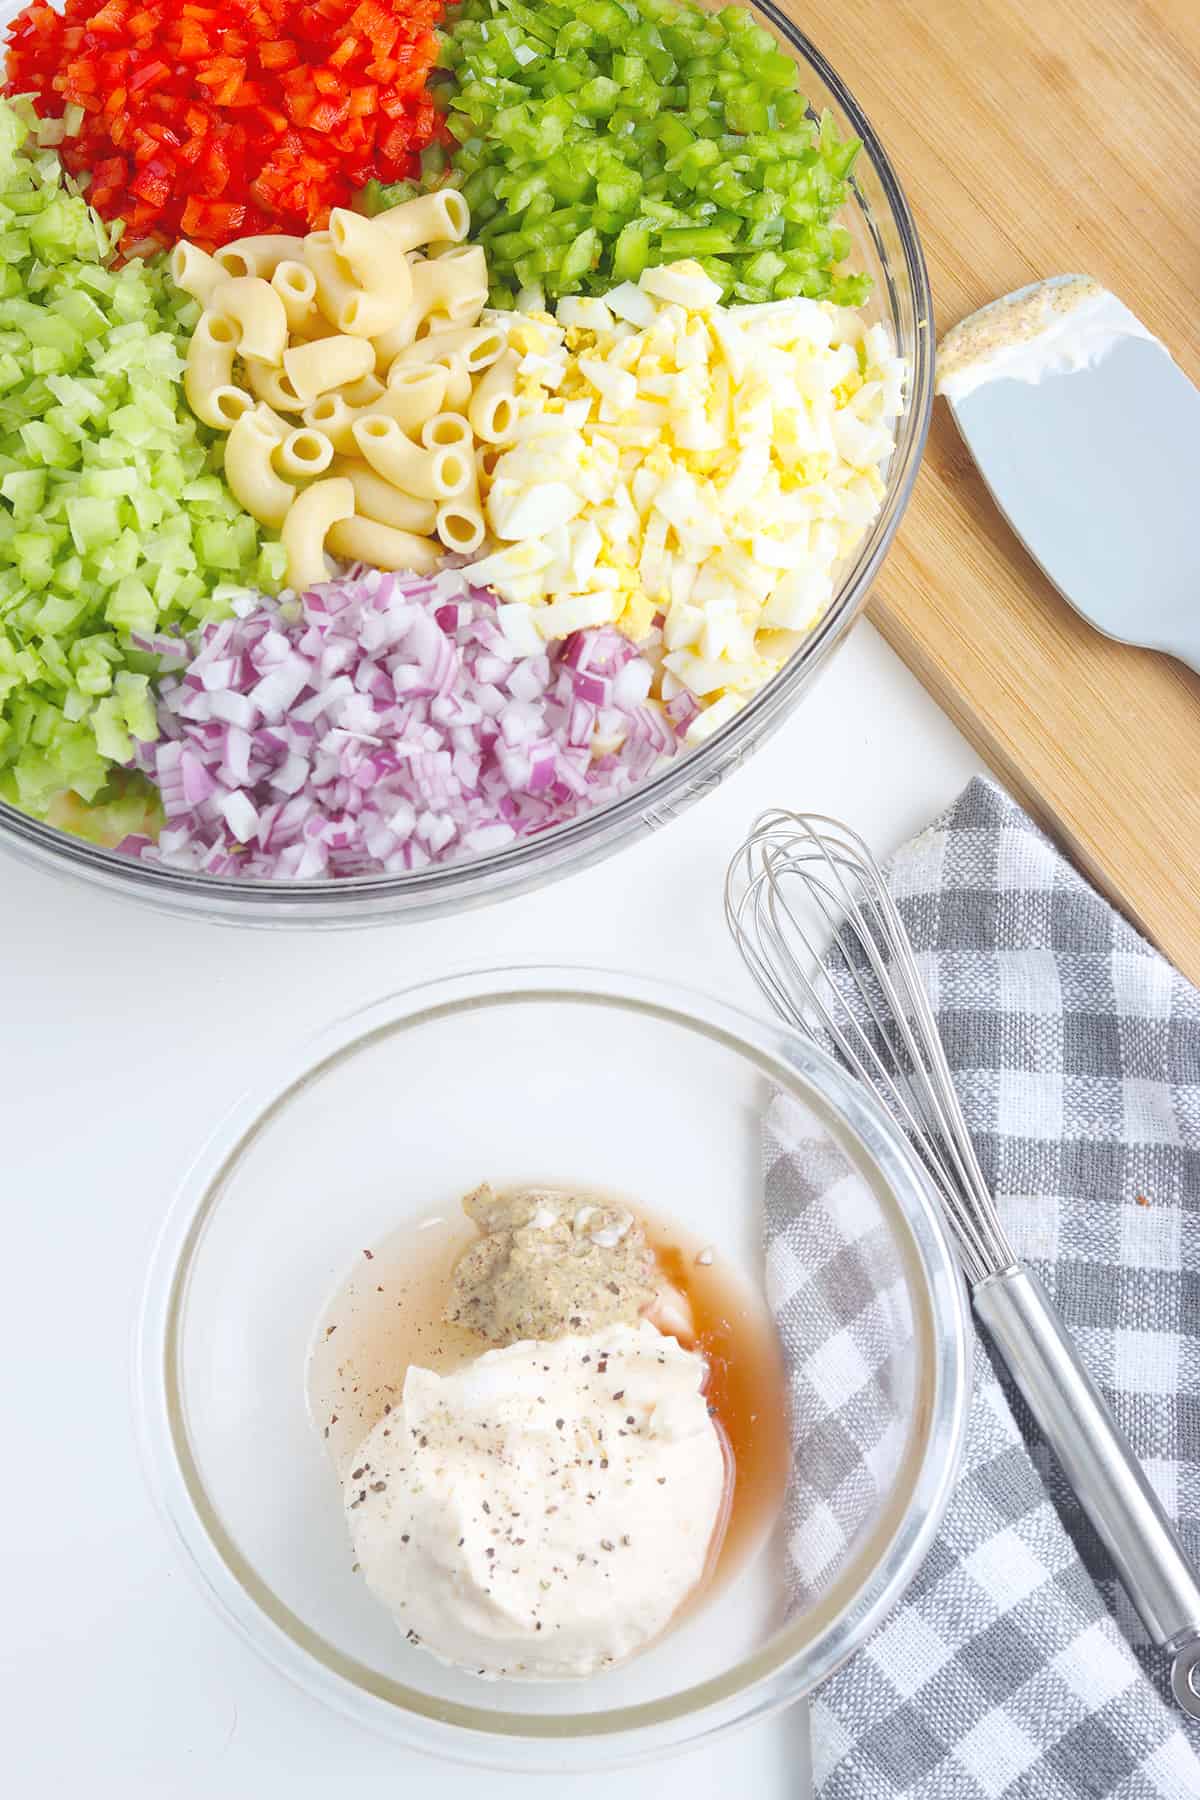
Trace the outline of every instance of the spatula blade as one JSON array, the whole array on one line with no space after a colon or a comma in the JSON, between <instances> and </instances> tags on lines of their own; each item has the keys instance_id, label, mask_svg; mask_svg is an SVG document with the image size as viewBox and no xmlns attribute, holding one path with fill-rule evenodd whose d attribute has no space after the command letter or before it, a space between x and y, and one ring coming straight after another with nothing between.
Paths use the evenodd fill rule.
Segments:
<instances>
[{"instance_id":1,"label":"spatula blade","mask_svg":"<svg viewBox=\"0 0 1200 1800\"><path fill-rule=\"evenodd\" d=\"M1165 651L1200 670L1200 394L1164 348L1120 301L1086 277L1069 276L1021 290L955 326L939 349L938 389L948 400L961 434L1004 516L1064 598L1101 631L1119 640Z\"/></svg>"}]
</instances>

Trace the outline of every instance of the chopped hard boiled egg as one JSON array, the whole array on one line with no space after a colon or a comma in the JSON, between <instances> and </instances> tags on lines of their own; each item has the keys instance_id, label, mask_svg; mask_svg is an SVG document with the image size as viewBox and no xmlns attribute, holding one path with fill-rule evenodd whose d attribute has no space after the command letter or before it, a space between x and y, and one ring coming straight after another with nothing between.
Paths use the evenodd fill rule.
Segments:
<instances>
[{"instance_id":1,"label":"chopped hard boiled egg","mask_svg":"<svg viewBox=\"0 0 1200 1800\"><path fill-rule=\"evenodd\" d=\"M707 736L772 676L831 601L838 566L857 546L885 496L882 467L894 449L894 422L902 410L905 370L884 329L832 305L801 298L723 308L718 287L696 262L649 269L600 298L564 297L556 312L489 314L522 357L517 373L519 425L484 477L491 551L472 568L472 579L495 587L506 603L501 616L514 641L527 643L531 625L547 640L586 626L612 622L639 642L661 628L663 700L686 692L701 709L689 735Z\"/></svg>"}]
</instances>

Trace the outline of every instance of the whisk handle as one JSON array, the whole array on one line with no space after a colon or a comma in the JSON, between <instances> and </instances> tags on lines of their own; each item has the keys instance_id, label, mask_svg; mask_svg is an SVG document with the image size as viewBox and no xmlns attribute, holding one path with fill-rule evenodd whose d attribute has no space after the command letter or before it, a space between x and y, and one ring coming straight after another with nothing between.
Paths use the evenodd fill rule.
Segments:
<instances>
[{"instance_id":1,"label":"whisk handle","mask_svg":"<svg viewBox=\"0 0 1200 1800\"><path fill-rule=\"evenodd\" d=\"M1200 1717L1200 1583L1158 1498L1076 1349L1042 1284L1032 1272L1020 1266L985 1279L973 1290L973 1303L1111 1559L1154 1644L1173 1657L1172 1682L1176 1701L1191 1717Z\"/></svg>"}]
</instances>

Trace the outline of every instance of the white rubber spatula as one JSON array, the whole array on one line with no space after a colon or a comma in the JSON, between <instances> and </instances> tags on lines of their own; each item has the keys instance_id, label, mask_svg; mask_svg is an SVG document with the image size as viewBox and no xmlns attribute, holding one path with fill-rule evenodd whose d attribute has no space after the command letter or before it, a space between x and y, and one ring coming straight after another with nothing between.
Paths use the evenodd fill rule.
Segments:
<instances>
[{"instance_id":1,"label":"white rubber spatula","mask_svg":"<svg viewBox=\"0 0 1200 1800\"><path fill-rule=\"evenodd\" d=\"M1164 347L1116 297L1086 276L1068 274L1021 289L971 315L950 331L939 348L937 384L993 496L1010 525L1066 600L1101 632L1121 641L1167 652L1200 672L1200 394Z\"/></svg>"}]
</instances>

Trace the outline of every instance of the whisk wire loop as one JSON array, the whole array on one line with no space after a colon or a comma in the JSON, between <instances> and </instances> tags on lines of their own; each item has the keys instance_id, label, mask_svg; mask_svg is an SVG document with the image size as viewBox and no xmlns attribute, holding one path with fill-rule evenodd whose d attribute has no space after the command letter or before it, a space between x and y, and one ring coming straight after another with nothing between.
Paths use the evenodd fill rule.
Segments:
<instances>
[{"instance_id":1,"label":"whisk wire loop","mask_svg":"<svg viewBox=\"0 0 1200 1800\"><path fill-rule=\"evenodd\" d=\"M876 1093L908 1136L940 1194L971 1283L1012 1268L1015 1259L1000 1222L965 1121L926 987L901 914L872 853L856 833L828 817L775 810L761 814L730 864L725 891L726 921L748 968L770 1005L792 1024L833 1051Z\"/></svg>"}]
</instances>

